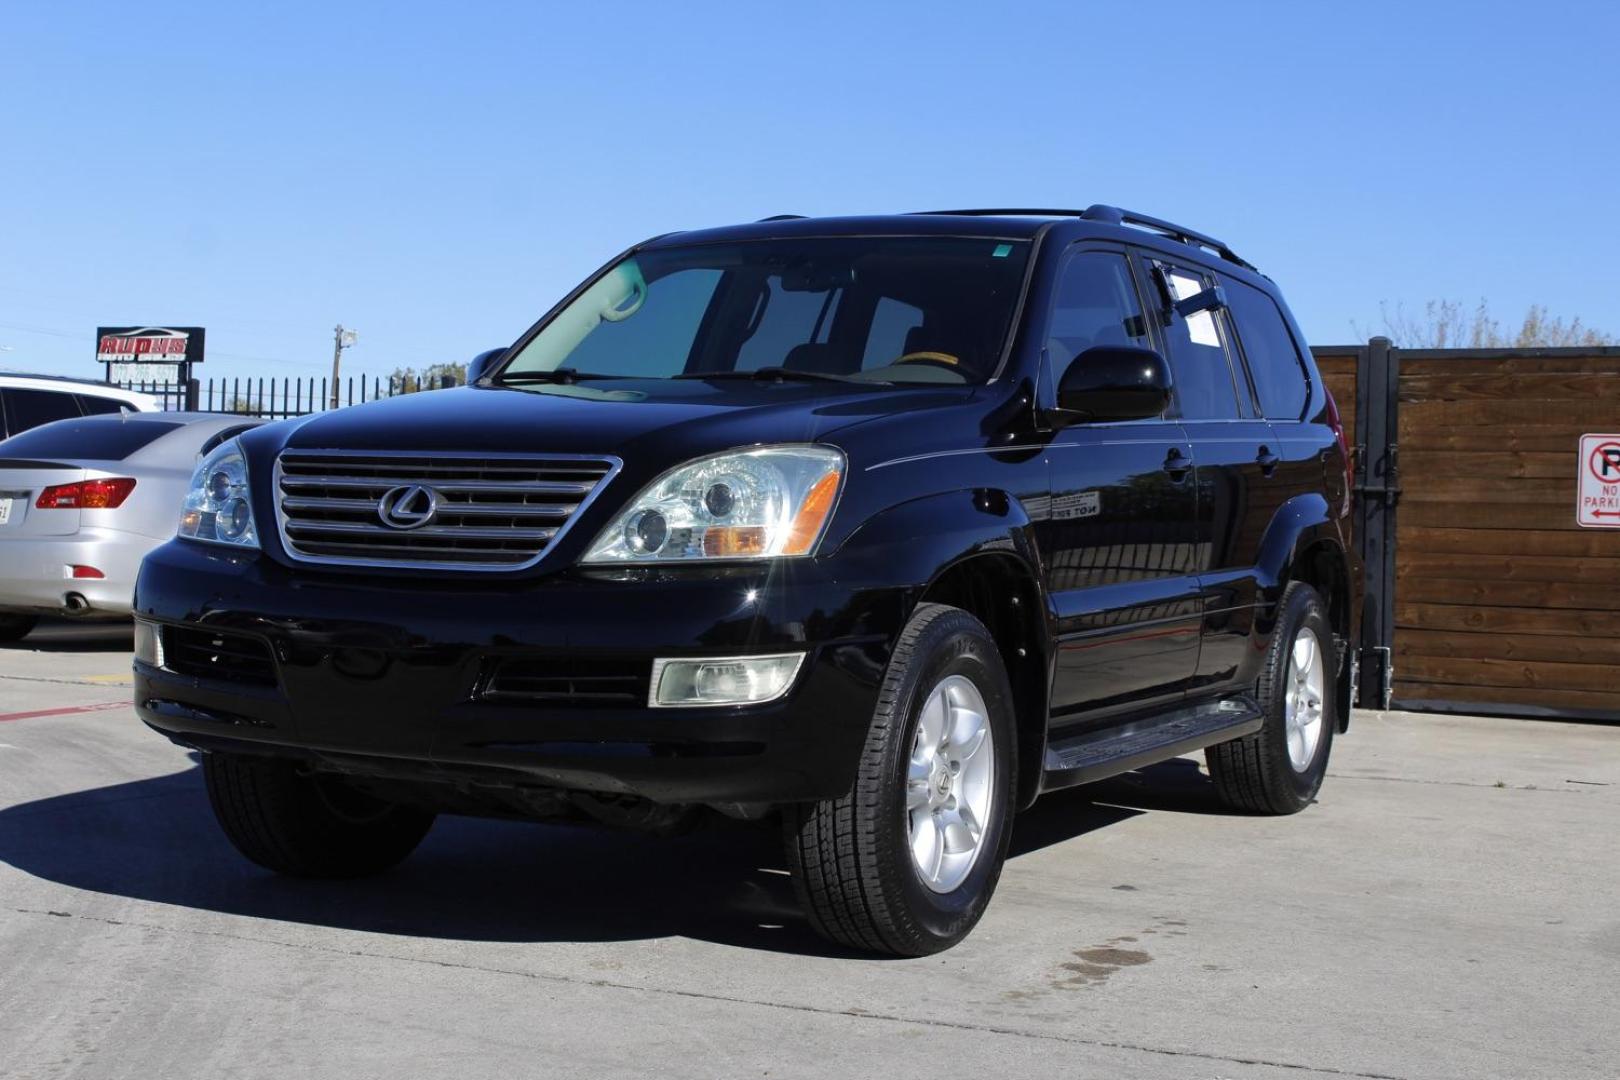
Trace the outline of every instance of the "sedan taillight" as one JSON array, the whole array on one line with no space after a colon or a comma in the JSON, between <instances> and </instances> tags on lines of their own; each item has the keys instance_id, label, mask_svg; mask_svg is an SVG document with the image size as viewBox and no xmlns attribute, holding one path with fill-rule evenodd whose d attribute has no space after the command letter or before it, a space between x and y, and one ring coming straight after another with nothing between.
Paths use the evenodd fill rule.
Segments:
<instances>
[{"instance_id":1,"label":"sedan taillight","mask_svg":"<svg viewBox=\"0 0 1620 1080\"><path fill-rule=\"evenodd\" d=\"M105 478L47 487L39 495L35 505L37 509L77 508L84 509L115 509L124 502L137 483L134 478Z\"/></svg>"}]
</instances>

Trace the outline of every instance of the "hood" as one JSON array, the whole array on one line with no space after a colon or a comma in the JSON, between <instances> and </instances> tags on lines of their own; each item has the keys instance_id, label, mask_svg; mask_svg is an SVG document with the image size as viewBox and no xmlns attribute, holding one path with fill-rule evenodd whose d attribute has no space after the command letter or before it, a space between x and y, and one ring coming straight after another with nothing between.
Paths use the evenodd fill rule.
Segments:
<instances>
[{"instance_id":1,"label":"hood","mask_svg":"<svg viewBox=\"0 0 1620 1080\"><path fill-rule=\"evenodd\" d=\"M619 380L517 388L476 386L409 394L259 429L263 436L281 428L286 448L319 449L522 452L648 456L669 462L744 445L819 441L836 429L877 417L965 399L971 388L900 388L821 383L672 380Z\"/></svg>"}]
</instances>

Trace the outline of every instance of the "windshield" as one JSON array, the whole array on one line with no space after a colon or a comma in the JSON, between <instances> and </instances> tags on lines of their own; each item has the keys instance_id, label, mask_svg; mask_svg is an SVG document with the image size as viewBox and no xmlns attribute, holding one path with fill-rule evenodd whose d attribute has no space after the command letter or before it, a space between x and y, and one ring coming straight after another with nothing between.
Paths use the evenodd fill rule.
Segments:
<instances>
[{"instance_id":1,"label":"windshield","mask_svg":"<svg viewBox=\"0 0 1620 1080\"><path fill-rule=\"evenodd\" d=\"M928 237L864 237L773 240L651 249L617 263L561 311L503 368L498 381L541 380L554 371L574 377L669 378L735 378L758 372L873 383L980 383L995 373L1022 285L1029 243L988 238Z\"/></svg>"}]
</instances>

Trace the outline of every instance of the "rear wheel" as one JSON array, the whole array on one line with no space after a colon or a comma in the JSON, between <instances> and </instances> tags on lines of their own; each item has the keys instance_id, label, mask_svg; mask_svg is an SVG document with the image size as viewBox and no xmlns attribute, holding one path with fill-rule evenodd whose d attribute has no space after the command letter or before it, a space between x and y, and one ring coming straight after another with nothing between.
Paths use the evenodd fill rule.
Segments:
<instances>
[{"instance_id":1,"label":"rear wheel","mask_svg":"<svg viewBox=\"0 0 1620 1080\"><path fill-rule=\"evenodd\" d=\"M1318 594L1307 584L1296 582L1287 587L1256 693L1266 720L1258 732L1206 749L1206 759L1220 798L1232 808L1258 813L1291 815L1311 803L1324 780L1336 722L1334 689L1336 680L1333 639L1325 608Z\"/></svg>"},{"instance_id":2,"label":"rear wheel","mask_svg":"<svg viewBox=\"0 0 1620 1080\"><path fill-rule=\"evenodd\" d=\"M292 876L334 878L364 876L390 868L412 853L432 824L433 813L380 800L335 777L304 772L291 761L216 753L203 754L204 774L212 808L224 832L241 854L266 869Z\"/></svg>"},{"instance_id":3,"label":"rear wheel","mask_svg":"<svg viewBox=\"0 0 1620 1080\"><path fill-rule=\"evenodd\" d=\"M922 604L902 634L890 662L853 789L847 796L797 808L788 816L787 848L795 882L813 926L826 937L853 948L911 956L935 953L961 941L981 917L999 878L1010 832L1016 738L1010 688L996 645L984 625L966 611L942 605Z\"/></svg>"},{"instance_id":4,"label":"rear wheel","mask_svg":"<svg viewBox=\"0 0 1620 1080\"><path fill-rule=\"evenodd\" d=\"M0 643L16 642L27 636L37 624L38 620L36 616L17 614L0 614Z\"/></svg>"}]
</instances>

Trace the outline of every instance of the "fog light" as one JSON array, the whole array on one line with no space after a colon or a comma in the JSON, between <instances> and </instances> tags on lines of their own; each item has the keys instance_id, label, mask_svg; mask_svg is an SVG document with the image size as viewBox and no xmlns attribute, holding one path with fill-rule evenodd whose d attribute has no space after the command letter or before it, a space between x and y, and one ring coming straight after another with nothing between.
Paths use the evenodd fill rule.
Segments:
<instances>
[{"instance_id":1,"label":"fog light","mask_svg":"<svg viewBox=\"0 0 1620 1080\"><path fill-rule=\"evenodd\" d=\"M649 705L656 707L675 707L750 704L773 701L787 692L802 664L805 654L801 652L766 656L688 659L659 659L654 662Z\"/></svg>"},{"instance_id":2,"label":"fog light","mask_svg":"<svg viewBox=\"0 0 1620 1080\"><path fill-rule=\"evenodd\" d=\"M151 666L161 668L164 664L164 655L162 645L160 625L137 618L134 622L134 637L133 650L135 660Z\"/></svg>"}]
</instances>

